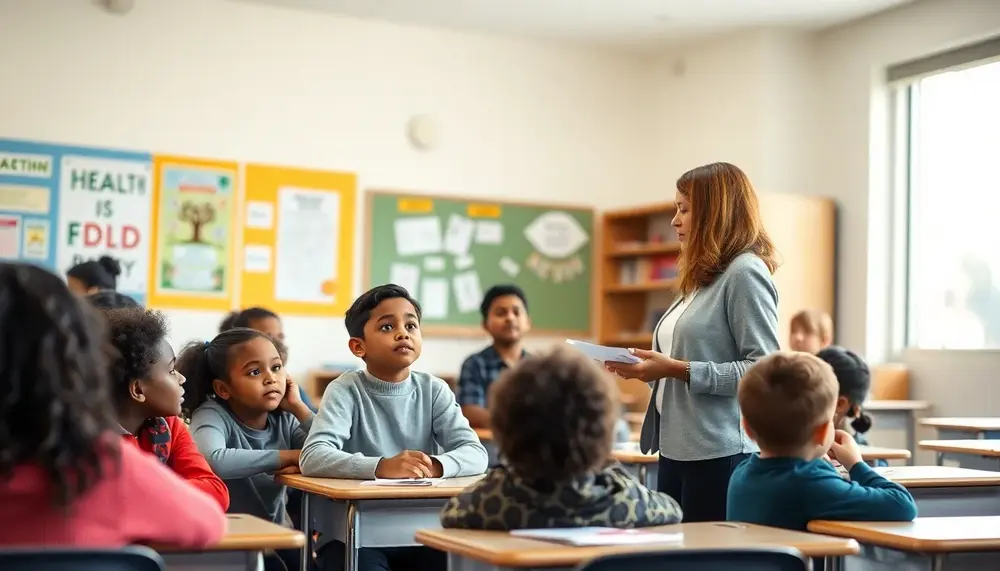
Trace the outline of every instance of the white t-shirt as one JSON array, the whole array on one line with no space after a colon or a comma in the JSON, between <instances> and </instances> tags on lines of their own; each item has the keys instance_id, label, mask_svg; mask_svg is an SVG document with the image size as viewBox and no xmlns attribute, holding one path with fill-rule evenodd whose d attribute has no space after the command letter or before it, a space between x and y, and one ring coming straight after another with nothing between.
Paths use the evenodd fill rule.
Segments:
<instances>
[{"instance_id":1,"label":"white t-shirt","mask_svg":"<svg viewBox=\"0 0 1000 571\"><path fill-rule=\"evenodd\" d=\"M657 328L655 333L661 352L666 355L670 356L674 331L677 322L689 305L697 292L693 292L682 300L673 310L662 319ZM657 381L657 385L655 389L657 393L656 406L657 412L662 414L663 398L665 388L662 384L668 381L662 380Z\"/></svg>"}]
</instances>

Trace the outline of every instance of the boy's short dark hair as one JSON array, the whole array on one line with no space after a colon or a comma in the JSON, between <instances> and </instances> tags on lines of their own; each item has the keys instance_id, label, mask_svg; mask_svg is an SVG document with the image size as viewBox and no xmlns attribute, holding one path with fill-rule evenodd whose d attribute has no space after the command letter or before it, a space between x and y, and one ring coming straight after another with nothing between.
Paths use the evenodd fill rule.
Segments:
<instances>
[{"instance_id":1,"label":"boy's short dark hair","mask_svg":"<svg viewBox=\"0 0 1000 571\"><path fill-rule=\"evenodd\" d=\"M140 307L140 303L128 296L113 290L101 290L86 297L87 301L93 306L99 309L105 310L125 308Z\"/></svg>"},{"instance_id":2,"label":"boy's short dark hair","mask_svg":"<svg viewBox=\"0 0 1000 571\"><path fill-rule=\"evenodd\" d=\"M798 352L778 352L765 357L752 366L739 381L738 400L742 415L761 448L769 453L790 453L806 445L819 425L831 419L838 395L838 384L832 368L826 363L814 355Z\"/></svg>"},{"instance_id":3,"label":"boy's short dark hair","mask_svg":"<svg viewBox=\"0 0 1000 571\"><path fill-rule=\"evenodd\" d=\"M548 354L525 357L518 365L502 374L490 388L489 405L494 438L502 455L514 473L528 480L564 481L602 467L610 455L614 438L614 427L618 412L618 392L610 376L577 351L561 347Z\"/></svg>"},{"instance_id":4,"label":"boy's short dark hair","mask_svg":"<svg viewBox=\"0 0 1000 571\"><path fill-rule=\"evenodd\" d=\"M128 398L128 386L133 380L148 378L153 363L158 359L160 350L159 345L167 336L168 332L166 318L162 312L136 307L106 310L105 313L110 331L110 341L116 352L111 368L113 391L117 399L122 400Z\"/></svg>"},{"instance_id":5,"label":"boy's short dark hair","mask_svg":"<svg viewBox=\"0 0 1000 571\"><path fill-rule=\"evenodd\" d=\"M501 284L490 287L484 295L480 309L484 322L490 311L492 304L497 298L510 295L516 296L520 299L526 310L528 309L528 304L525 293L519 286L512 284Z\"/></svg>"},{"instance_id":6,"label":"boy's short dark hair","mask_svg":"<svg viewBox=\"0 0 1000 571\"><path fill-rule=\"evenodd\" d=\"M421 320L421 308L419 304L409 293L405 288L395 284L384 284L370 289L355 300L345 314L345 325L351 338L364 339L364 326L370 320L372 311L382 302L388 299L403 298L410 302L414 307L418 320Z\"/></svg>"}]
</instances>

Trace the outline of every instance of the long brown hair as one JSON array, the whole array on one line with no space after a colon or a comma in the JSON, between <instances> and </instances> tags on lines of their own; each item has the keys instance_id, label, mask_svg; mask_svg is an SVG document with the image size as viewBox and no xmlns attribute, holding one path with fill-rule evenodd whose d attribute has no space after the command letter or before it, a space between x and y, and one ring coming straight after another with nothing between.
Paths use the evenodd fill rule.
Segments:
<instances>
[{"instance_id":1,"label":"long brown hair","mask_svg":"<svg viewBox=\"0 0 1000 571\"><path fill-rule=\"evenodd\" d=\"M775 248L761 221L757 195L748 177L741 169L729 163L717 162L690 170L677 180L677 191L691 202L691 228L679 261L680 291L685 295L710 284L721 274L735 257L745 252L752 252L762 259L772 274L778 266Z\"/></svg>"}]
</instances>

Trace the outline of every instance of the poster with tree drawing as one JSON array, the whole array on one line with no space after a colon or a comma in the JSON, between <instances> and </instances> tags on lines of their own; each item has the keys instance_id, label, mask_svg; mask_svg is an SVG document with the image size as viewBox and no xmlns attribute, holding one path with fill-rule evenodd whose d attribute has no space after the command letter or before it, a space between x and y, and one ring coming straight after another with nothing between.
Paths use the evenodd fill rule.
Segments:
<instances>
[{"instance_id":1,"label":"poster with tree drawing","mask_svg":"<svg viewBox=\"0 0 1000 571\"><path fill-rule=\"evenodd\" d=\"M175 294L205 296L223 295L227 292L226 284L232 279L230 263L232 256L232 214L235 198L234 191L235 173L230 171L196 167L188 165L164 165L161 174L158 216L158 252L156 288L161 292Z\"/></svg>"}]
</instances>

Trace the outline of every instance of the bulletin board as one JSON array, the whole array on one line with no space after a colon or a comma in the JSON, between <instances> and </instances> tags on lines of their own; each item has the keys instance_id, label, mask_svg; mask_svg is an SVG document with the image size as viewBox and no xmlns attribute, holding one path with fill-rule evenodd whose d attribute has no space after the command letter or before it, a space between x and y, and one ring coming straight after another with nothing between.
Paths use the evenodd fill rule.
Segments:
<instances>
[{"instance_id":1,"label":"bulletin board","mask_svg":"<svg viewBox=\"0 0 1000 571\"><path fill-rule=\"evenodd\" d=\"M343 316L352 301L357 176L352 173L311 170L254 164L247 164L244 173L245 198L241 208L243 247L240 307L264 306L282 315Z\"/></svg>"},{"instance_id":2,"label":"bulletin board","mask_svg":"<svg viewBox=\"0 0 1000 571\"><path fill-rule=\"evenodd\" d=\"M239 165L235 162L155 155L153 159L154 192L151 259L155 261L149 269L149 305L154 307L217 311L229 311L232 307L236 269L237 210L239 193Z\"/></svg>"},{"instance_id":3,"label":"bulletin board","mask_svg":"<svg viewBox=\"0 0 1000 571\"><path fill-rule=\"evenodd\" d=\"M57 145L28 141L0 139L0 259L35 263L59 274L82 262L108 255L119 260L123 271L118 280L118 290L142 303L147 302L152 196L151 174L152 164L150 154L103 149Z\"/></svg>"},{"instance_id":4,"label":"bulletin board","mask_svg":"<svg viewBox=\"0 0 1000 571\"><path fill-rule=\"evenodd\" d=\"M588 336L592 334L595 254L594 208L587 208L443 196L393 191L368 191L366 210L365 278L369 287L392 282L404 287L423 305L422 327L427 333L452 335L481 334L481 304L483 293L491 286L504 283L518 284L526 293L534 332L556 335Z\"/></svg>"}]
</instances>

